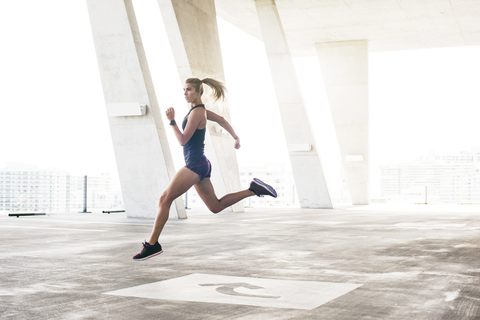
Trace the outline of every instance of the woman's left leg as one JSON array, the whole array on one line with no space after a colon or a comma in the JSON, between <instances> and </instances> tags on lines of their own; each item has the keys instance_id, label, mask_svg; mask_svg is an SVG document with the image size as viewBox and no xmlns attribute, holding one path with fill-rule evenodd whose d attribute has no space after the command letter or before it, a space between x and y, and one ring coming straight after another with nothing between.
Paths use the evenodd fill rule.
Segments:
<instances>
[{"instance_id":1,"label":"woman's left leg","mask_svg":"<svg viewBox=\"0 0 480 320\"><path fill-rule=\"evenodd\" d=\"M162 253L162 248L158 241L159 237L168 218L170 207L175 199L185 192L193 185L200 180L200 176L189 169L184 167L179 170L161 196L159 202L159 207L149 240L143 244L143 248L141 252L133 257L133 260L138 261L142 261Z\"/></svg>"},{"instance_id":2,"label":"woman's left leg","mask_svg":"<svg viewBox=\"0 0 480 320\"><path fill-rule=\"evenodd\" d=\"M176 174L161 196L159 202L157 214L148 243L153 245L157 242L165 224L167 222L171 205L174 200L186 192L193 185L200 180L199 175L187 168L183 167Z\"/></svg>"},{"instance_id":3,"label":"woman's left leg","mask_svg":"<svg viewBox=\"0 0 480 320\"><path fill-rule=\"evenodd\" d=\"M248 189L233 193L227 194L219 200L216 195L212 184L210 178L206 178L194 184L197 193L212 213L217 213L234 204L248 197L255 195L256 194Z\"/></svg>"}]
</instances>

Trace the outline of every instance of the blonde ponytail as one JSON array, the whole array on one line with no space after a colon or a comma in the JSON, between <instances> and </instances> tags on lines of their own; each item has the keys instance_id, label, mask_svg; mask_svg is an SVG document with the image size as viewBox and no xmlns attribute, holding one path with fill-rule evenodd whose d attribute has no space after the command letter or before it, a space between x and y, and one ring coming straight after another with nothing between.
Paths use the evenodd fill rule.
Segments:
<instances>
[{"instance_id":1,"label":"blonde ponytail","mask_svg":"<svg viewBox=\"0 0 480 320\"><path fill-rule=\"evenodd\" d=\"M189 83L192 84L196 91L196 92L200 92L200 95L202 95L204 91L203 89L203 85L201 84L205 84L209 86L212 90L212 95L214 99L213 102L217 102L220 98L223 102L225 100L226 92L227 91L225 85L221 82L215 79L211 78L205 78L201 80L197 78L189 78L185 80L185 83Z\"/></svg>"},{"instance_id":2,"label":"blonde ponytail","mask_svg":"<svg viewBox=\"0 0 480 320\"><path fill-rule=\"evenodd\" d=\"M201 83L207 84L212 90L212 94L214 98L214 102L218 101L220 98L223 102L225 100L226 90L226 89L225 85L221 82L212 78L204 78Z\"/></svg>"}]
</instances>

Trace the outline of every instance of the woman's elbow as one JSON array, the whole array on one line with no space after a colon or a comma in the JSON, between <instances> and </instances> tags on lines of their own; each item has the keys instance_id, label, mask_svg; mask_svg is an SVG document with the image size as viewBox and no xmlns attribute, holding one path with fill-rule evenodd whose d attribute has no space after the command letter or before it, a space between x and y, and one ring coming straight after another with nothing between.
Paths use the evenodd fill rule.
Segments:
<instances>
[{"instance_id":1,"label":"woman's elbow","mask_svg":"<svg viewBox=\"0 0 480 320\"><path fill-rule=\"evenodd\" d=\"M182 137L183 138L177 138L177 139L179 143L181 147L182 145L182 147L186 145L188 141L184 141L186 140Z\"/></svg>"}]
</instances>

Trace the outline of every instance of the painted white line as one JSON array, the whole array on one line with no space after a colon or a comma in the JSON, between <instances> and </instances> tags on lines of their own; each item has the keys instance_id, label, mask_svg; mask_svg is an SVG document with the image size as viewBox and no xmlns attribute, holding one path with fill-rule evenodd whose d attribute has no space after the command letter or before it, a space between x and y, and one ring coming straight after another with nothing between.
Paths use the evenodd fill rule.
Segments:
<instances>
[{"instance_id":1,"label":"painted white line","mask_svg":"<svg viewBox=\"0 0 480 320\"><path fill-rule=\"evenodd\" d=\"M262 221L275 220L279 220L284 219L281 217L270 217L268 218L260 218L244 219L240 220L243 221L247 221L245 222L252 221ZM289 218L290 217L285 217L285 218Z\"/></svg>"},{"instance_id":2,"label":"painted white line","mask_svg":"<svg viewBox=\"0 0 480 320\"><path fill-rule=\"evenodd\" d=\"M67 222L82 223L97 224L101 224L122 225L141 226L147 226L152 227L153 225L154 220L152 218L152 222L148 224L140 223L136 224L138 223L119 222L112 222L92 221L83 221L63 220L56 220L52 219L51 221L55 221L64 222L69 223ZM169 225L168 221L166 225Z\"/></svg>"},{"instance_id":3,"label":"painted white line","mask_svg":"<svg viewBox=\"0 0 480 320\"><path fill-rule=\"evenodd\" d=\"M446 229L461 228L465 228L466 224L452 223L437 223L433 222L423 223L421 222L417 223L401 222L403 223L398 223L393 225L393 227L403 228L430 229Z\"/></svg>"},{"instance_id":4,"label":"painted white line","mask_svg":"<svg viewBox=\"0 0 480 320\"><path fill-rule=\"evenodd\" d=\"M17 228L30 229L49 230L55 230L72 231L76 231L95 232L106 232L106 230L102 230L86 229L76 229L66 228L42 227L38 227L18 226L10 226L0 225L0 227L7 228Z\"/></svg>"},{"instance_id":5,"label":"painted white line","mask_svg":"<svg viewBox=\"0 0 480 320\"><path fill-rule=\"evenodd\" d=\"M26 221L43 222L57 222L68 223L72 223L79 224L77 223L92 224L102 224L121 225L142 226L148 226L152 227L153 225L154 220L152 218L152 223L148 224L135 223L131 223L125 222L126 223L120 222L111 222L95 221L91 221L71 220L67 220L53 219L49 218L48 220L26 220L22 220L22 222ZM166 225L169 225L168 221Z\"/></svg>"},{"instance_id":6,"label":"painted white line","mask_svg":"<svg viewBox=\"0 0 480 320\"><path fill-rule=\"evenodd\" d=\"M282 224L307 224L312 225L310 224L319 225L335 225L342 224L345 222L339 221L334 221L320 220L316 221L298 220L291 220L287 221L276 221L273 223Z\"/></svg>"}]
</instances>

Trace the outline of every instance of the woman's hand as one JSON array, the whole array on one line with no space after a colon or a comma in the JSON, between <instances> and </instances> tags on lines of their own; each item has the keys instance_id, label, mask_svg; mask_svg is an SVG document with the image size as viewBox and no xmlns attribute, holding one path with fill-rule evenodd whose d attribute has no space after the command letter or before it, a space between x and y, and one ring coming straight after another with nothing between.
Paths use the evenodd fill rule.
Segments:
<instances>
[{"instance_id":1,"label":"woman's hand","mask_svg":"<svg viewBox=\"0 0 480 320\"><path fill-rule=\"evenodd\" d=\"M168 120L171 121L175 119L175 111L173 107L171 107L166 110L166 115Z\"/></svg>"},{"instance_id":2,"label":"woman's hand","mask_svg":"<svg viewBox=\"0 0 480 320\"><path fill-rule=\"evenodd\" d=\"M240 144L240 140L238 136L235 138L235 142L234 147L235 149L239 149L241 145Z\"/></svg>"}]
</instances>

